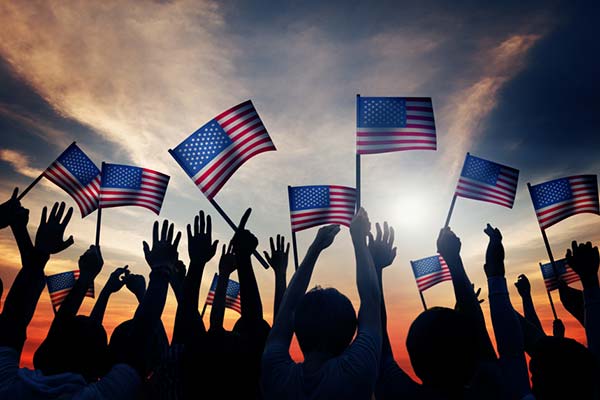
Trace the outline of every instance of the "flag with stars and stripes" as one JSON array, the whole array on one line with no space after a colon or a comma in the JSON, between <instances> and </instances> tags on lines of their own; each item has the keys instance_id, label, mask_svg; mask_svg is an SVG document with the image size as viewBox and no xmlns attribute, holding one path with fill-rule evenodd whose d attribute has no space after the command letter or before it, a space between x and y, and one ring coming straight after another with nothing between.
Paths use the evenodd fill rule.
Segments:
<instances>
[{"instance_id":1,"label":"flag with stars and stripes","mask_svg":"<svg viewBox=\"0 0 600 400\"><path fill-rule=\"evenodd\" d=\"M356 191L354 188L335 185L321 185L319 186L305 186L289 187L288 191L292 231L295 232L316 226L326 224L340 224L348 227L355 213Z\"/></svg>"},{"instance_id":2,"label":"flag with stars and stripes","mask_svg":"<svg viewBox=\"0 0 600 400\"><path fill-rule=\"evenodd\" d=\"M240 287L239 283L229 279L227 288L226 292L225 307L236 311L241 314L241 306ZM212 305L214 301L214 297L216 292L219 276L215 273L206 301L206 305Z\"/></svg>"},{"instance_id":3,"label":"flag with stars and stripes","mask_svg":"<svg viewBox=\"0 0 600 400\"><path fill-rule=\"evenodd\" d=\"M441 255L437 255L413 261L410 261L419 291L423 291L443 281L448 281L452 279L449 268Z\"/></svg>"},{"instance_id":4,"label":"flag with stars and stripes","mask_svg":"<svg viewBox=\"0 0 600 400\"><path fill-rule=\"evenodd\" d=\"M83 218L98 208L100 181L100 171L84 152L73 142L43 173L44 178L45 177L68 193L76 202Z\"/></svg>"},{"instance_id":5,"label":"flag with stars and stripes","mask_svg":"<svg viewBox=\"0 0 600 400\"><path fill-rule=\"evenodd\" d=\"M458 196L492 203L507 207L512 209L514 203L519 175L519 170L467 154L466 158L455 193Z\"/></svg>"},{"instance_id":6,"label":"flag with stars and stripes","mask_svg":"<svg viewBox=\"0 0 600 400\"><path fill-rule=\"evenodd\" d=\"M169 176L149 169L132 166L103 163L102 172L99 207L104 208L133 205L143 207L151 210L158 215L160 211L166 192L169 180Z\"/></svg>"},{"instance_id":7,"label":"flag with stars and stripes","mask_svg":"<svg viewBox=\"0 0 600 400\"><path fill-rule=\"evenodd\" d=\"M555 260L556 273L551 263L544 264L540 264L541 269L547 291L558 289L560 280L561 280L568 284L579 281L580 279L578 274L571 268L569 266L566 259Z\"/></svg>"},{"instance_id":8,"label":"flag with stars and stripes","mask_svg":"<svg viewBox=\"0 0 600 400\"><path fill-rule=\"evenodd\" d=\"M357 127L356 146L358 154L370 154L410 150L436 150L436 133L432 102L431 98L407 97L359 97L357 99Z\"/></svg>"},{"instance_id":9,"label":"flag with stars and stripes","mask_svg":"<svg viewBox=\"0 0 600 400\"><path fill-rule=\"evenodd\" d=\"M587 213L600 214L597 179L597 175L578 175L549 181L541 184L530 186L530 193L538 221L541 229L545 229L564 219L576 214L583 213Z\"/></svg>"},{"instance_id":10,"label":"flag with stars and stripes","mask_svg":"<svg viewBox=\"0 0 600 400\"><path fill-rule=\"evenodd\" d=\"M276 149L252 102L248 100L220 114L200 128L169 152L203 193L210 199L214 197L236 170L249 159L261 153Z\"/></svg>"},{"instance_id":11,"label":"flag with stars and stripes","mask_svg":"<svg viewBox=\"0 0 600 400\"><path fill-rule=\"evenodd\" d=\"M80 270L73 270L75 271L70 271L47 276L46 281L52 304L55 310L60 306L74 286L80 274ZM85 296L93 298L95 297L93 281L85 294Z\"/></svg>"}]
</instances>

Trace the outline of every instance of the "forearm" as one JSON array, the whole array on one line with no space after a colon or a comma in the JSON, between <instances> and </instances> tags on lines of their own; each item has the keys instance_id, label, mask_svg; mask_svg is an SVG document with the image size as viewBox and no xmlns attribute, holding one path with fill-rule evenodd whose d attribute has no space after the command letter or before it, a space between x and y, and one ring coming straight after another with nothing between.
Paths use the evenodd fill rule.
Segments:
<instances>
[{"instance_id":1,"label":"forearm","mask_svg":"<svg viewBox=\"0 0 600 400\"><path fill-rule=\"evenodd\" d=\"M380 284L371 255L366 244L365 238L353 238L353 240L356 262L356 277L357 287L361 303L358 317L359 329L368 329L375 334L381 339L381 295Z\"/></svg>"},{"instance_id":2,"label":"forearm","mask_svg":"<svg viewBox=\"0 0 600 400\"><path fill-rule=\"evenodd\" d=\"M529 321L524 317L515 311L515 314L518 318L523 336L525 352L530 355L534 349L536 344L539 339L546 336L544 331L540 329Z\"/></svg>"},{"instance_id":3,"label":"forearm","mask_svg":"<svg viewBox=\"0 0 600 400\"><path fill-rule=\"evenodd\" d=\"M274 318L276 317L286 290L286 277L284 273L282 274L276 274L275 279L274 307L273 312Z\"/></svg>"},{"instance_id":4,"label":"forearm","mask_svg":"<svg viewBox=\"0 0 600 400\"><path fill-rule=\"evenodd\" d=\"M173 338L173 343L186 343L190 338L192 333L205 332L205 328L201 317L198 310L199 302L199 295L201 282L205 264L199 264L191 263L186 277L184 281L183 290L183 300L178 302L174 327Z\"/></svg>"},{"instance_id":5,"label":"forearm","mask_svg":"<svg viewBox=\"0 0 600 400\"><path fill-rule=\"evenodd\" d=\"M134 317L137 326L144 327L144 329L152 329L154 325L159 322L165 305L169 282L168 272L164 270L153 270L150 275L150 282L145 296L143 301L139 306Z\"/></svg>"},{"instance_id":6,"label":"forearm","mask_svg":"<svg viewBox=\"0 0 600 400\"><path fill-rule=\"evenodd\" d=\"M565 286L559 288L559 293L561 302L566 310L576 319L577 319L582 326L585 326L585 314L584 299L583 292L574 288L565 285Z\"/></svg>"},{"instance_id":7,"label":"forearm","mask_svg":"<svg viewBox=\"0 0 600 400\"><path fill-rule=\"evenodd\" d=\"M198 310L199 304L199 296L200 290L205 264L203 263L191 263L189 267L188 273L184 281L183 292L183 297L184 305L190 309Z\"/></svg>"},{"instance_id":8,"label":"forearm","mask_svg":"<svg viewBox=\"0 0 600 400\"><path fill-rule=\"evenodd\" d=\"M56 314L55 320L70 317L76 316L83 301L86 293L88 289L95 279L95 276L81 273L74 286L65 299Z\"/></svg>"},{"instance_id":9,"label":"forearm","mask_svg":"<svg viewBox=\"0 0 600 400\"><path fill-rule=\"evenodd\" d=\"M526 320L543 332L543 328L535 309L535 307L531 295L522 296L523 308L524 312L524 316Z\"/></svg>"},{"instance_id":10,"label":"forearm","mask_svg":"<svg viewBox=\"0 0 600 400\"><path fill-rule=\"evenodd\" d=\"M587 339L588 348L593 352L598 360L600 360L600 288L597 286L587 288L584 286L583 295L584 293L585 311L585 328Z\"/></svg>"},{"instance_id":11,"label":"forearm","mask_svg":"<svg viewBox=\"0 0 600 400\"><path fill-rule=\"evenodd\" d=\"M211 310L210 319L210 330L219 330L223 329L223 323L225 311L226 299L226 292L229 280L229 275L220 274L218 279L213 302Z\"/></svg>"},{"instance_id":12,"label":"forearm","mask_svg":"<svg viewBox=\"0 0 600 400\"><path fill-rule=\"evenodd\" d=\"M240 282L240 290L242 317L246 320L263 320L263 315L262 304L256 280L252 267L250 255L236 258L238 269L238 274Z\"/></svg>"},{"instance_id":13,"label":"forearm","mask_svg":"<svg viewBox=\"0 0 600 400\"><path fill-rule=\"evenodd\" d=\"M90 314L90 318L96 321L101 324L102 324L105 313L107 306L111 293L110 291L103 289L99 295Z\"/></svg>"}]
</instances>

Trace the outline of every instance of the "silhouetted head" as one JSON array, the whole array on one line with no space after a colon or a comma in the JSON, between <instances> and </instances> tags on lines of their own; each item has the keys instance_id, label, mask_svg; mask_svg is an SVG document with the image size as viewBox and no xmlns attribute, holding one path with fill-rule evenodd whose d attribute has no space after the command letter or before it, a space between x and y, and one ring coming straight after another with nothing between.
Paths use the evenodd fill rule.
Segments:
<instances>
[{"instance_id":1,"label":"silhouetted head","mask_svg":"<svg viewBox=\"0 0 600 400\"><path fill-rule=\"evenodd\" d=\"M132 319L123 322L115 328L110 338L110 342L108 348L108 358L110 367L111 365L128 361L131 354L129 353L138 351L140 345L145 354L145 358L147 361L146 369L151 369L159 363L165 354L169 345L168 338L162 324L159 324L155 329L154 334L149 335L136 339L132 338L134 322ZM145 344L139 342L142 340L147 340Z\"/></svg>"},{"instance_id":2,"label":"silhouetted head","mask_svg":"<svg viewBox=\"0 0 600 400\"><path fill-rule=\"evenodd\" d=\"M349 345L355 333L357 325L356 313L349 299L334 288L328 288L324 289L317 287L305 294L295 312L294 328L301 350L305 355L312 352L318 352L336 356L342 353Z\"/></svg>"},{"instance_id":3,"label":"silhouetted head","mask_svg":"<svg viewBox=\"0 0 600 400\"><path fill-rule=\"evenodd\" d=\"M77 316L66 319L52 330L37 350L34 356L34 365L36 369L41 370L44 375L52 375L69 372L81 374L88 382L93 382L106 373L107 335L102 325L87 316Z\"/></svg>"},{"instance_id":4,"label":"silhouetted head","mask_svg":"<svg viewBox=\"0 0 600 400\"><path fill-rule=\"evenodd\" d=\"M531 355L530 368L533 392L536 398L541 400L556 399L592 399L598 388L596 382L599 375L598 366L592 353L581 344L572 339L548 336L543 338L538 341Z\"/></svg>"},{"instance_id":5,"label":"silhouetted head","mask_svg":"<svg viewBox=\"0 0 600 400\"><path fill-rule=\"evenodd\" d=\"M406 342L408 352L415 373L422 380L425 385L447 392L461 391L472 378L478 365L477 342L477 336L474 324L461 313L449 308L435 307L421 313L413 322L409 330Z\"/></svg>"}]
</instances>

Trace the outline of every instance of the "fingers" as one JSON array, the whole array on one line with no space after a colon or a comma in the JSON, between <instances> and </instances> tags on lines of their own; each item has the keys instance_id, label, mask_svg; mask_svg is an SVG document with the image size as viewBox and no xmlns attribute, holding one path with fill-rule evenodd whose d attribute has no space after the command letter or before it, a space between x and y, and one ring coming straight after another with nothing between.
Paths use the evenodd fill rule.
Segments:
<instances>
[{"instance_id":1,"label":"fingers","mask_svg":"<svg viewBox=\"0 0 600 400\"><path fill-rule=\"evenodd\" d=\"M383 240L386 244L389 238L389 227L387 221L384 221L383 232Z\"/></svg>"},{"instance_id":2,"label":"fingers","mask_svg":"<svg viewBox=\"0 0 600 400\"><path fill-rule=\"evenodd\" d=\"M274 242L273 237L270 237L269 242L270 240L270 246L271 252L273 255L276 251L276 250ZM279 237L278 238L279 240Z\"/></svg>"},{"instance_id":3,"label":"fingers","mask_svg":"<svg viewBox=\"0 0 600 400\"><path fill-rule=\"evenodd\" d=\"M285 256L288 257L290 248L290 244L288 241L285 252Z\"/></svg>"},{"instance_id":4,"label":"fingers","mask_svg":"<svg viewBox=\"0 0 600 400\"><path fill-rule=\"evenodd\" d=\"M379 241L381 240L382 236L382 232L381 227L379 223L376 223L376 240Z\"/></svg>"},{"instance_id":5,"label":"fingers","mask_svg":"<svg viewBox=\"0 0 600 400\"><path fill-rule=\"evenodd\" d=\"M50 219L54 218L54 217L56 214L59 204L60 203L56 202L53 205L53 206L50 213Z\"/></svg>"},{"instance_id":6,"label":"fingers","mask_svg":"<svg viewBox=\"0 0 600 400\"><path fill-rule=\"evenodd\" d=\"M174 231L174 224L170 223L169 226L167 236L167 242L171 243L173 239Z\"/></svg>"},{"instance_id":7,"label":"fingers","mask_svg":"<svg viewBox=\"0 0 600 400\"><path fill-rule=\"evenodd\" d=\"M11 196L11 200L18 200L18 196L19 188L17 187L15 187Z\"/></svg>"},{"instance_id":8,"label":"fingers","mask_svg":"<svg viewBox=\"0 0 600 400\"><path fill-rule=\"evenodd\" d=\"M210 215L207 215L206 218L206 233L208 237L210 243L211 240L212 242L212 220Z\"/></svg>"},{"instance_id":9,"label":"fingers","mask_svg":"<svg viewBox=\"0 0 600 400\"><path fill-rule=\"evenodd\" d=\"M230 242L228 246L228 247L227 253L231 253L229 254L233 253L233 244Z\"/></svg>"},{"instance_id":10,"label":"fingers","mask_svg":"<svg viewBox=\"0 0 600 400\"><path fill-rule=\"evenodd\" d=\"M221 256L224 256L226 253L226 244L223 244L222 247L222 252Z\"/></svg>"},{"instance_id":11,"label":"fingers","mask_svg":"<svg viewBox=\"0 0 600 400\"><path fill-rule=\"evenodd\" d=\"M74 239L72 235L68 237L68 239L59 245L58 251L60 252L66 249L72 245L74 244Z\"/></svg>"},{"instance_id":12,"label":"fingers","mask_svg":"<svg viewBox=\"0 0 600 400\"><path fill-rule=\"evenodd\" d=\"M374 243L375 239L374 239L372 234L370 231L367 236L367 242L368 246L369 246Z\"/></svg>"},{"instance_id":13,"label":"fingers","mask_svg":"<svg viewBox=\"0 0 600 400\"><path fill-rule=\"evenodd\" d=\"M189 243L191 241L192 237L191 225L189 224L187 224L186 228L187 234L187 238Z\"/></svg>"},{"instance_id":14,"label":"fingers","mask_svg":"<svg viewBox=\"0 0 600 400\"><path fill-rule=\"evenodd\" d=\"M389 246L392 246L394 242L395 236L395 232L393 227L390 227L390 233L388 242Z\"/></svg>"},{"instance_id":15,"label":"fingers","mask_svg":"<svg viewBox=\"0 0 600 400\"><path fill-rule=\"evenodd\" d=\"M158 232L159 226L159 222L157 221L155 221L153 225L153 233L152 237L153 239L153 243L157 243L159 240Z\"/></svg>"},{"instance_id":16,"label":"fingers","mask_svg":"<svg viewBox=\"0 0 600 400\"><path fill-rule=\"evenodd\" d=\"M572 241L572 244L571 245L573 254L575 254L577 250L577 241Z\"/></svg>"},{"instance_id":17,"label":"fingers","mask_svg":"<svg viewBox=\"0 0 600 400\"><path fill-rule=\"evenodd\" d=\"M271 258L268 252L267 251L263 251L263 253L265 257L265 258L270 265L271 263Z\"/></svg>"},{"instance_id":18,"label":"fingers","mask_svg":"<svg viewBox=\"0 0 600 400\"><path fill-rule=\"evenodd\" d=\"M181 238L181 232L177 232L177 234L173 243L173 247L174 246L176 250L178 246Z\"/></svg>"},{"instance_id":19,"label":"fingers","mask_svg":"<svg viewBox=\"0 0 600 400\"><path fill-rule=\"evenodd\" d=\"M196 215L194 218L194 236L198 235L199 231L199 215Z\"/></svg>"},{"instance_id":20,"label":"fingers","mask_svg":"<svg viewBox=\"0 0 600 400\"><path fill-rule=\"evenodd\" d=\"M70 206L63 220L60 224L64 227L66 227L70 221L71 218L73 214L73 208L71 207Z\"/></svg>"},{"instance_id":21,"label":"fingers","mask_svg":"<svg viewBox=\"0 0 600 400\"><path fill-rule=\"evenodd\" d=\"M143 241L143 250L146 257L147 258L150 254L150 249L148 243L145 241Z\"/></svg>"},{"instance_id":22,"label":"fingers","mask_svg":"<svg viewBox=\"0 0 600 400\"><path fill-rule=\"evenodd\" d=\"M250 208L248 208L243 215L238 226L238 230L244 230L247 222L249 218L252 211L252 209Z\"/></svg>"},{"instance_id":23,"label":"fingers","mask_svg":"<svg viewBox=\"0 0 600 400\"><path fill-rule=\"evenodd\" d=\"M168 226L168 221L165 219L163 222L161 230L160 239L160 241L162 241L166 240L167 236L168 229L169 225Z\"/></svg>"},{"instance_id":24,"label":"fingers","mask_svg":"<svg viewBox=\"0 0 600 400\"><path fill-rule=\"evenodd\" d=\"M45 205L42 210L41 217L40 225L42 225L46 223L47 221L47 208Z\"/></svg>"},{"instance_id":25,"label":"fingers","mask_svg":"<svg viewBox=\"0 0 600 400\"><path fill-rule=\"evenodd\" d=\"M200 217L199 219L200 223L199 232L203 234L204 232L205 234L205 215L203 210L201 210L200 213Z\"/></svg>"}]
</instances>

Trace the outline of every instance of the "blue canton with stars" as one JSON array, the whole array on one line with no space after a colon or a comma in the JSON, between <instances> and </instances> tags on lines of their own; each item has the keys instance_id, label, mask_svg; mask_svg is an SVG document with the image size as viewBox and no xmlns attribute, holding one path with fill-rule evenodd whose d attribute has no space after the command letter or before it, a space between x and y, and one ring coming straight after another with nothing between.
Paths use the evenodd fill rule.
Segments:
<instances>
[{"instance_id":1,"label":"blue canton with stars","mask_svg":"<svg viewBox=\"0 0 600 400\"><path fill-rule=\"evenodd\" d=\"M111 164L104 164L101 183L101 187L123 188L128 189L141 189L142 173L142 168L123 165Z\"/></svg>"},{"instance_id":2,"label":"blue canton with stars","mask_svg":"<svg viewBox=\"0 0 600 400\"><path fill-rule=\"evenodd\" d=\"M397 97L360 97L357 104L358 110L358 118L357 123L358 127L369 128L384 128L405 127L407 123L406 112L406 99Z\"/></svg>"},{"instance_id":3,"label":"blue canton with stars","mask_svg":"<svg viewBox=\"0 0 600 400\"><path fill-rule=\"evenodd\" d=\"M439 257L437 255L414 261L412 263L413 270L416 278L420 278L421 277L433 273L442 271L442 266L440 262Z\"/></svg>"},{"instance_id":4,"label":"blue canton with stars","mask_svg":"<svg viewBox=\"0 0 600 400\"><path fill-rule=\"evenodd\" d=\"M226 297L228 297L237 298L239 294L240 288L240 287L239 283L230 279L229 280L226 292ZM211 292L216 292L219 276L215 275L212 282L210 289Z\"/></svg>"},{"instance_id":5,"label":"blue canton with stars","mask_svg":"<svg viewBox=\"0 0 600 400\"><path fill-rule=\"evenodd\" d=\"M190 177L194 177L200 170L210 162L232 143L231 139L214 118L196 131L174 149L172 153L178 162Z\"/></svg>"},{"instance_id":6,"label":"blue canton with stars","mask_svg":"<svg viewBox=\"0 0 600 400\"><path fill-rule=\"evenodd\" d=\"M461 175L463 177L468 178L491 185L496 185L501 167L499 164L476 157L468 155L462 170Z\"/></svg>"},{"instance_id":7,"label":"blue canton with stars","mask_svg":"<svg viewBox=\"0 0 600 400\"><path fill-rule=\"evenodd\" d=\"M570 183L568 178L563 178L536 185L531 187L531 196L536 210L561 202L572 199L573 197Z\"/></svg>"},{"instance_id":8,"label":"blue canton with stars","mask_svg":"<svg viewBox=\"0 0 600 400\"><path fill-rule=\"evenodd\" d=\"M554 278L555 277L554 270L551 263L548 263L541 266L542 272L544 279ZM566 271L566 259L562 259L560 260L555 260L555 262L556 270L559 276L565 275Z\"/></svg>"},{"instance_id":9,"label":"blue canton with stars","mask_svg":"<svg viewBox=\"0 0 600 400\"><path fill-rule=\"evenodd\" d=\"M302 186L298 187L294 187L290 188L290 207L291 211L295 211L319 208L326 208L330 206L329 186Z\"/></svg>"},{"instance_id":10,"label":"blue canton with stars","mask_svg":"<svg viewBox=\"0 0 600 400\"><path fill-rule=\"evenodd\" d=\"M47 281L48 291L51 293L62 290L74 287L76 281L74 274L71 270L70 272L66 272L46 277Z\"/></svg>"},{"instance_id":11,"label":"blue canton with stars","mask_svg":"<svg viewBox=\"0 0 600 400\"><path fill-rule=\"evenodd\" d=\"M81 149L77 145L73 144L58 157L57 161L67 169L79 182L83 186L87 185L100 174L100 171Z\"/></svg>"}]
</instances>

